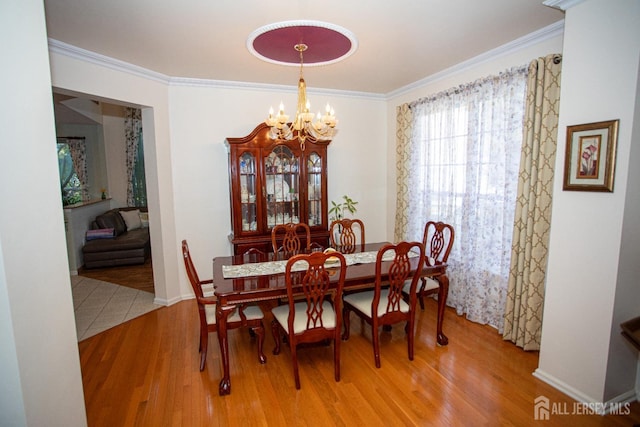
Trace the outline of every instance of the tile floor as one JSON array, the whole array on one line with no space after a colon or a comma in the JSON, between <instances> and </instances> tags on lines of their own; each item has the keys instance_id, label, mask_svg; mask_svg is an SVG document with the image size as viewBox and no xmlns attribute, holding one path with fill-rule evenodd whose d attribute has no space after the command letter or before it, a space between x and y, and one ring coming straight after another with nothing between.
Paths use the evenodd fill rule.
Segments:
<instances>
[{"instance_id":1,"label":"tile floor","mask_svg":"<svg viewBox=\"0 0 640 427\"><path fill-rule=\"evenodd\" d=\"M154 294L110 283L81 276L71 276L71 281L78 341L83 340L124 322L163 306L154 303Z\"/></svg>"}]
</instances>

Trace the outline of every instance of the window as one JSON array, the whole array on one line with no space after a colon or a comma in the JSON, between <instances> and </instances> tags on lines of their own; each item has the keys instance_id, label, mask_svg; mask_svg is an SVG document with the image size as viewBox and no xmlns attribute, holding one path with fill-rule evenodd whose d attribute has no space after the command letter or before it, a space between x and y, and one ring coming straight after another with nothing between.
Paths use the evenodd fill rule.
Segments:
<instances>
[{"instance_id":1,"label":"window","mask_svg":"<svg viewBox=\"0 0 640 427\"><path fill-rule=\"evenodd\" d=\"M71 155L69 145L66 143L57 143L58 159L61 192L62 196L63 206L71 205L82 201L82 193L80 181L73 165L73 161Z\"/></svg>"},{"instance_id":2,"label":"window","mask_svg":"<svg viewBox=\"0 0 640 427\"><path fill-rule=\"evenodd\" d=\"M429 220L441 221L451 224L455 230L455 242L448 261L450 283L448 303L470 320L495 326L501 331L507 289L523 126L526 79L526 67L520 67L415 102L399 110L398 169L398 206L396 222L396 239L421 240L425 223Z\"/></svg>"}]
</instances>

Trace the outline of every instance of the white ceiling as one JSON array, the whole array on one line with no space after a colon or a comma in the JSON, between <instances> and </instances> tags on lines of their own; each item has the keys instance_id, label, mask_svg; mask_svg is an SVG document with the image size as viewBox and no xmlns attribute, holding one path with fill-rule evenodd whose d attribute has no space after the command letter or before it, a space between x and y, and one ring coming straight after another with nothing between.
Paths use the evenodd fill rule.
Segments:
<instances>
[{"instance_id":1,"label":"white ceiling","mask_svg":"<svg viewBox=\"0 0 640 427\"><path fill-rule=\"evenodd\" d=\"M320 1L242 0L45 0L48 36L53 39L163 74L169 77L176 77L295 86L299 69L265 62L252 55L245 45L249 34L258 28L271 23L296 19L324 21L344 27L354 33L358 41L358 48L353 55L340 63L318 67L305 67L305 78L309 87L386 94L562 20L565 13L543 5L541 0L326 0Z\"/></svg>"}]
</instances>

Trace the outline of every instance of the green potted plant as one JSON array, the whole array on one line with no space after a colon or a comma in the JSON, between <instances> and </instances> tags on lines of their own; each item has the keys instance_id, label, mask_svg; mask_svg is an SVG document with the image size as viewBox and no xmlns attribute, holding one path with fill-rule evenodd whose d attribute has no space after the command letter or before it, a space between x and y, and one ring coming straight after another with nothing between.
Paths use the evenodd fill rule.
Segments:
<instances>
[{"instance_id":1,"label":"green potted plant","mask_svg":"<svg viewBox=\"0 0 640 427\"><path fill-rule=\"evenodd\" d=\"M343 195L342 202L338 203L331 201L332 205L328 212L330 224L334 221L343 219L346 211L350 213L350 214L354 214L357 210L356 206L358 203L346 195ZM341 234L342 230L341 224L338 224L337 229L333 231L335 235L335 238Z\"/></svg>"},{"instance_id":2,"label":"green potted plant","mask_svg":"<svg viewBox=\"0 0 640 427\"><path fill-rule=\"evenodd\" d=\"M341 220L344 216L346 210L351 214L356 213L357 209L356 204L357 206L358 202L345 195L341 198L345 201L338 203L334 201L330 201L332 205L328 212L330 221Z\"/></svg>"}]
</instances>

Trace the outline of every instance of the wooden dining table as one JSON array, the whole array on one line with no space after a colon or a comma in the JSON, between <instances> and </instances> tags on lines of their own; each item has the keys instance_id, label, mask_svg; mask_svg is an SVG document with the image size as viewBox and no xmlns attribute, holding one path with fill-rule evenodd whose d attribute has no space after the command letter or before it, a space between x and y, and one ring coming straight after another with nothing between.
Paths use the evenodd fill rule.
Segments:
<instances>
[{"instance_id":1,"label":"wooden dining table","mask_svg":"<svg viewBox=\"0 0 640 427\"><path fill-rule=\"evenodd\" d=\"M213 280L214 294L217 299L216 310L217 332L224 375L219 384L219 395L228 395L231 391L231 385L229 361L227 318L238 305L274 300L287 297L287 291L284 272L268 273L260 272L258 267L275 265L274 261L284 261L273 254L253 254L248 255L222 256L213 259ZM367 243L360 254L373 256L374 262L361 262L348 265L344 285L345 291L369 288L373 286L375 279L375 252L389 242ZM447 264L443 263L428 266L426 261L420 275L430 277L440 282L436 337L439 345L448 345L448 338L441 332L449 281L446 275ZM257 270L242 277L234 276L229 270L246 268ZM383 281L388 273L389 261L382 261L382 271ZM412 269L417 268L418 256L411 259ZM337 283L338 274L333 276Z\"/></svg>"}]
</instances>

